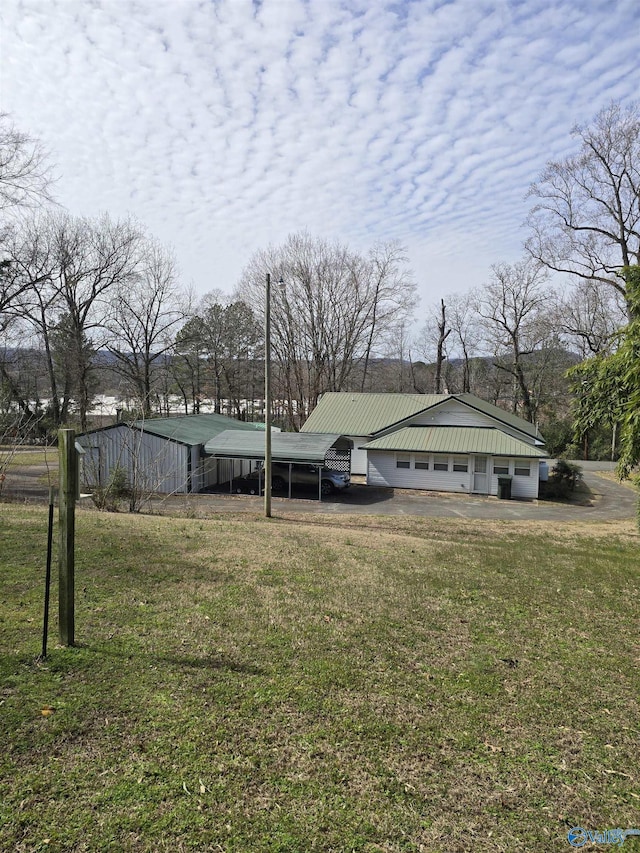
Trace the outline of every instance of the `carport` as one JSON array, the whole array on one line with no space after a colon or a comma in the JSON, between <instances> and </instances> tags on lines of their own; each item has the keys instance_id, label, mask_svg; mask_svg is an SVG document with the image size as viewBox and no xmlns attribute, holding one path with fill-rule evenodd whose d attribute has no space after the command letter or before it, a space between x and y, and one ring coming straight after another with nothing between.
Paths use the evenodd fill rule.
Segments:
<instances>
[{"instance_id":1,"label":"carport","mask_svg":"<svg viewBox=\"0 0 640 853\"><path fill-rule=\"evenodd\" d=\"M305 464L315 466L318 472L318 496L321 501L321 482L323 466L350 472L350 456L353 442L345 436L334 434L296 433L271 433L271 457L273 462L287 464L289 468L288 487L288 497L291 498L291 473L293 464ZM265 455L265 443L263 434L225 430L205 444L204 453L214 458L246 460L250 462L264 463ZM258 477L258 487L260 491L262 478ZM233 478L230 482L230 491L233 492Z\"/></svg>"}]
</instances>

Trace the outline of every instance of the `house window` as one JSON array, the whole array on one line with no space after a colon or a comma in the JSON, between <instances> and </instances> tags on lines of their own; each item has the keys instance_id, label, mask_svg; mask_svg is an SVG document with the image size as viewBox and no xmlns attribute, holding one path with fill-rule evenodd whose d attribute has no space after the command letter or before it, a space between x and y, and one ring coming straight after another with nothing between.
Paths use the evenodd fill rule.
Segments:
<instances>
[{"instance_id":1,"label":"house window","mask_svg":"<svg viewBox=\"0 0 640 853\"><path fill-rule=\"evenodd\" d=\"M493 471L494 475L509 475L509 459L495 459L493 463Z\"/></svg>"},{"instance_id":2,"label":"house window","mask_svg":"<svg viewBox=\"0 0 640 853\"><path fill-rule=\"evenodd\" d=\"M529 460L515 460L514 475L517 476L531 476L530 465Z\"/></svg>"},{"instance_id":3,"label":"house window","mask_svg":"<svg viewBox=\"0 0 640 853\"><path fill-rule=\"evenodd\" d=\"M429 470L429 456L426 454L415 454L415 461L414 463L415 469L422 470Z\"/></svg>"},{"instance_id":4,"label":"house window","mask_svg":"<svg viewBox=\"0 0 640 853\"><path fill-rule=\"evenodd\" d=\"M396 456L396 468L403 469L410 469L410 454L402 454L398 453Z\"/></svg>"},{"instance_id":5,"label":"house window","mask_svg":"<svg viewBox=\"0 0 640 853\"><path fill-rule=\"evenodd\" d=\"M468 458L466 457L454 456L453 463L453 472L468 472Z\"/></svg>"},{"instance_id":6,"label":"house window","mask_svg":"<svg viewBox=\"0 0 640 853\"><path fill-rule=\"evenodd\" d=\"M434 471L448 471L448 457L442 456L434 456Z\"/></svg>"}]
</instances>

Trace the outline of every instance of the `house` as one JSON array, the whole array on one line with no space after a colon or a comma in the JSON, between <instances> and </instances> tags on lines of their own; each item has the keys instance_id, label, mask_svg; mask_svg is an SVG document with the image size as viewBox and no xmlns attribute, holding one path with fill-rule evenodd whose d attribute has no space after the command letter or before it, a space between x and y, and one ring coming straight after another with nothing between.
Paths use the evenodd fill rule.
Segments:
<instances>
[{"instance_id":1,"label":"house","mask_svg":"<svg viewBox=\"0 0 640 853\"><path fill-rule=\"evenodd\" d=\"M367 484L383 486L494 495L498 494L498 477L511 477L511 496L526 499L535 499L538 495L540 460L547 457L543 440L536 426L469 393L436 395L331 392L324 395L303 426L302 432L342 434L353 441L351 474L366 474Z\"/></svg>"},{"instance_id":2,"label":"house","mask_svg":"<svg viewBox=\"0 0 640 853\"><path fill-rule=\"evenodd\" d=\"M264 431L264 424L241 422L219 414L200 414L165 418L154 418L127 423L119 423L82 434L77 439L84 450L82 479L87 488L105 486L109 483L115 469L125 470L128 484L149 493L183 494L198 492L248 472L250 466L242 460L216 459L205 454L205 443L224 431L249 432Z\"/></svg>"}]
</instances>

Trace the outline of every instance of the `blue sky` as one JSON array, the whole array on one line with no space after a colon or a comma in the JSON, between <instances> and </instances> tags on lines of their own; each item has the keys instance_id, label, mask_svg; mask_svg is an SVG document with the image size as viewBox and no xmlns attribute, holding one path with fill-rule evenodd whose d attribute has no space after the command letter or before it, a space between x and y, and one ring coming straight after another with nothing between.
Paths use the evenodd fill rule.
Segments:
<instances>
[{"instance_id":1,"label":"blue sky","mask_svg":"<svg viewBox=\"0 0 640 853\"><path fill-rule=\"evenodd\" d=\"M428 0L389 2L378 0L4 0L0 9L0 109L10 113L19 128L43 139L57 168L56 198L74 214L136 215L156 237L173 246L185 282L202 295L215 287L231 292L251 254L301 229L364 249L378 240L396 239L406 245L424 308L442 296L486 282L491 263L516 261L522 254L528 187L548 160L572 152L571 127L586 121L613 99L628 103L640 90L640 4L635 0Z\"/></svg>"}]
</instances>

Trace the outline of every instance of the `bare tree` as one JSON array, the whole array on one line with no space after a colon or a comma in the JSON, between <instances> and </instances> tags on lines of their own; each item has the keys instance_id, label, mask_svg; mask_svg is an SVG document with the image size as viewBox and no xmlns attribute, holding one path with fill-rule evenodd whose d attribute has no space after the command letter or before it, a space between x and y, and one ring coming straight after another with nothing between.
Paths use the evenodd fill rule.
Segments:
<instances>
[{"instance_id":1,"label":"bare tree","mask_svg":"<svg viewBox=\"0 0 640 853\"><path fill-rule=\"evenodd\" d=\"M524 416L531 422L535 422L537 411L537 401L531 390L527 369L527 359L543 347L549 336L550 330L545 310L548 294L543 287L546 276L542 266L528 259L512 265L498 263L492 267L492 279L479 292L478 312L484 321L487 343L494 355L494 363L497 368L511 375L514 383L514 393L512 406L514 413L522 405Z\"/></svg>"},{"instance_id":2,"label":"bare tree","mask_svg":"<svg viewBox=\"0 0 640 853\"><path fill-rule=\"evenodd\" d=\"M570 346L576 347L581 358L610 352L617 339L617 333L626 323L626 307L623 299L618 292L610 288L605 289L597 283L590 280L584 280L558 296L558 302L554 309L557 318L559 331L567 340Z\"/></svg>"},{"instance_id":3,"label":"bare tree","mask_svg":"<svg viewBox=\"0 0 640 853\"><path fill-rule=\"evenodd\" d=\"M23 219L9 231L4 245L5 267L4 285L0 290L0 317L2 321L2 330L6 333L10 322L17 327L23 342L31 336L25 325L35 331L43 348L49 382L50 404L54 425L58 425L65 419L60 405L50 332L56 324L61 311L56 300L56 295L51 285L57 269L57 258L45 224L46 217L34 215ZM9 371L7 361L3 359L0 364L0 370L6 382L11 384L14 396L22 411L31 414L30 393L15 382L15 373Z\"/></svg>"},{"instance_id":4,"label":"bare tree","mask_svg":"<svg viewBox=\"0 0 640 853\"><path fill-rule=\"evenodd\" d=\"M318 239L304 233L290 235L284 245L256 253L244 271L237 294L259 316L263 315L265 276L268 271L276 282L282 279L283 285L272 288L272 350L288 408L287 416L290 426L297 428L315 406L321 393L346 389L357 381L364 387L372 355L386 344L385 337L406 317L415 299L415 286L405 264L404 252L395 244L377 244L366 256L355 253L342 244Z\"/></svg>"},{"instance_id":5,"label":"bare tree","mask_svg":"<svg viewBox=\"0 0 640 853\"><path fill-rule=\"evenodd\" d=\"M472 366L474 357L477 356L481 337L479 318L476 308L477 298L473 290L463 294L455 293L447 297L448 318L452 335L452 354L457 353L462 361L462 379L461 384L463 393L472 391Z\"/></svg>"},{"instance_id":6,"label":"bare tree","mask_svg":"<svg viewBox=\"0 0 640 853\"><path fill-rule=\"evenodd\" d=\"M47 212L25 222L5 248L16 283L14 294L20 289L19 300L14 296L11 310L29 322L41 339L47 355L55 426L65 415L64 407L60 407L50 333L64 318L65 334L68 350L67 364L74 364L73 392L78 409L81 428L86 430L92 375L95 369L87 342L102 330L113 290L119 283L131 280L136 266L140 229L129 221L112 222L106 214L97 219L76 218L61 212Z\"/></svg>"},{"instance_id":7,"label":"bare tree","mask_svg":"<svg viewBox=\"0 0 640 853\"><path fill-rule=\"evenodd\" d=\"M167 356L173 346L175 329L188 313L187 295L179 286L176 264L172 254L154 240L147 238L139 240L138 256L134 272L118 281L109 300L109 313L105 323L110 335L107 347L117 361L116 369L132 389L143 416L149 417L152 412L154 365Z\"/></svg>"},{"instance_id":8,"label":"bare tree","mask_svg":"<svg viewBox=\"0 0 640 853\"><path fill-rule=\"evenodd\" d=\"M445 346L446 340L451 333L451 329L447 327L445 302L442 298L440 301L440 311L437 322L437 329L438 333L437 337L436 358L435 393L442 394L442 370L443 364L446 358Z\"/></svg>"},{"instance_id":9,"label":"bare tree","mask_svg":"<svg viewBox=\"0 0 640 853\"><path fill-rule=\"evenodd\" d=\"M590 126L575 126L573 133L580 143L579 152L560 161L548 163L538 182L531 185L530 196L538 200L528 217L532 233L526 245L532 257L552 270L578 276L582 279L612 287L626 299L627 291L624 269L640 262L640 106L637 102L627 107L614 103L598 113Z\"/></svg>"},{"instance_id":10,"label":"bare tree","mask_svg":"<svg viewBox=\"0 0 640 853\"><path fill-rule=\"evenodd\" d=\"M448 379L446 342L451 333L451 329L448 325L447 318L447 306L442 298L439 304L431 307L427 315L427 322L420 332L416 341L417 348L426 361L431 363L435 354L433 385L433 393L441 394L444 386L448 386Z\"/></svg>"},{"instance_id":11,"label":"bare tree","mask_svg":"<svg viewBox=\"0 0 640 853\"><path fill-rule=\"evenodd\" d=\"M87 412L90 404L89 377L95 366L86 357L85 336L103 328L109 309L109 301L121 283L132 281L136 268L141 233L139 227L128 220L114 222L105 214L95 220L58 215L50 219L50 235L56 252L58 265L52 285L69 317L77 361L78 379L76 394L81 430L87 429Z\"/></svg>"},{"instance_id":12,"label":"bare tree","mask_svg":"<svg viewBox=\"0 0 640 853\"><path fill-rule=\"evenodd\" d=\"M47 162L47 155L39 141L20 131L13 125L8 115L0 112L0 212L4 212L12 208L21 207L28 207L52 200L49 192L52 181L50 166Z\"/></svg>"}]
</instances>

